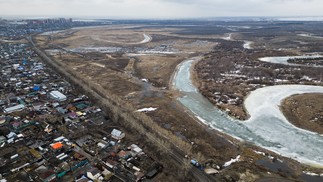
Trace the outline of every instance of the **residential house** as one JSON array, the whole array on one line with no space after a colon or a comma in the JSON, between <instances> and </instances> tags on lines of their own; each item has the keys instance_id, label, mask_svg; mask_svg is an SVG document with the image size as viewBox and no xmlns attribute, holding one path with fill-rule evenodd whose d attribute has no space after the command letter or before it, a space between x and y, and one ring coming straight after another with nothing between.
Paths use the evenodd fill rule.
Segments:
<instances>
[{"instance_id":1,"label":"residential house","mask_svg":"<svg viewBox=\"0 0 323 182\"><path fill-rule=\"evenodd\" d=\"M89 169L88 169L86 173L87 177L92 180L103 180L103 178L102 178L100 170L96 169L98 168L93 167Z\"/></svg>"},{"instance_id":2,"label":"residential house","mask_svg":"<svg viewBox=\"0 0 323 182\"><path fill-rule=\"evenodd\" d=\"M113 129L111 133L111 137L117 140L120 140L124 138L125 136L125 134L119 130L115 129Z\"/></svg>"}]
</instances>

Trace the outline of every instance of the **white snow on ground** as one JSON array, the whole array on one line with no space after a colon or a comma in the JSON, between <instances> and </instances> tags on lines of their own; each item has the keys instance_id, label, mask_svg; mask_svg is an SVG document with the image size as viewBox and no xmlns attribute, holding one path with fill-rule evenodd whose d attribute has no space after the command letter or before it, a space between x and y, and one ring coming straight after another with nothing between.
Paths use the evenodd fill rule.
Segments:
<instances>
[{"instance_id":1,"label":"white snow on ground","mask_svg":"<svg viewBox=\"0 0 323 182\"><path fill-rule=\"evenodd\" d=\"M246 49L252 49L251 44L254 42L250 41L243 41L246 43L243 44L243 48Z\"/></svg>"},{"instance_id":2,"label":"white snow on ground","mask_svg":"<svg viewBox=\"0 0 323 182\"><path fill-rule=\"evenodd\" d=\"M311 34L298 34L298 36L307 37L312 38L323 39L323 37L317 36L315 36Z\"/></svg>"},{"instance_id":3,"label":"white snow on ground","mask_svg":"<svg viewBox=\"0 0 323 182\"><path fill-rule=\"evenodd\" d=\"M47 35L45 36L50 35L51 35L63 32L66 30L58 30L56 31L50 31L39 34L41 35L45 35L43 36Z\"/></svg>"},{"instance_id":4,"label":"white snow on ground","mask_svg":"<svg viewBox=\"0 0 323 182\"><path fill-rule=\"evenodd\" d=\"M176 54L181 54L181 52L176 52L160 51L139 51L139 53L130 53L126 55L129 56L146 56L151 55L162 54L162 55L169 54L167 55Z\"/></svg>"},{"instance_id":5,"label":"white snow on ground","mask_svg":"<svg viewBox=\"0 0 323 182\"><path fill-rule=\"evenodd\" d=\"M152 39L153 38L149 35L145 34L143 34L144 38L145 39L140 42L142 44L150 42Z\"/></svg>"},{"instance_id":6,"label":"white snow on ground","mask_svg":"<svg viewBox=\"0 0 323 182\"><path fill-rule=\"evenodd\" d=\"M313 172L303 171L303 173L311 176L322 176L322 175L314 173Z\"/></svg>"},{"instance_id":7,"label":"white snow on ground","mask_svg":"<svg viewBox=\"0 0 323 182\"><path fill-rule=\"evenodd\" d=\"M148 79L142 78L144 79L140 79L144 82L148 82Z\"/></svg>"},{"instance_id":8,"label":"white snow on ground","mask_svg":"<svg viewBox=\"0 0 323 182\"><path fill-rule=\"evenodd\" d=\"M226 37L222 37L222 39L227 40L232 40L232 34L230 32Z\"/></svg>"},{"instance_id":9,"label":"white snow on ground","mask_svg":"<svg viewBox=\"0 0 323 182\"><path fill-rule=\"evenodd\" d=\"M263 152L257 151L254 150L254 152L263 156L265 156L267 155ZM274 157L270 155L267 156L267 157L272 160L274 159ZM276 159L279 160L280 162L284 162L280 160L280 159Z\"/></svg>"},{"instance_id":10,"label":"white snow on ground","mask_svg":"<svg viewBox=\"0 0 323 182\"><path fill-rule=\"evenodd\" d=\"M96 35L92 35L90 36L93 40L105 42L111 43L124 44L133 45L138 44L142 44L150 42L152 39L152 37L151 36L147 34L143 34L144 38L142 41L138 42L125 42L113 41L101 38L100 36Z\"/></svg>"},{"instance_id":11,"label":"white snow on ground","mask_svg":"<svg viewBox=\"0 0 323 182\"><path fill-rule=\"evenodd\" d=\"M225 162L226 163L222 166L226 167L230 166L232 164L239 161L240 157L240 155L239 155L234 159L229 160L231 161Z\"/></svg>"},{"instance_id":12,"label":"white snow on ground","mask_svg":"<svg viewBox=\"0 0 323 182\"><path fill-rule=\"evenodd\" d=\"M78 52L85 52L85 53L89 52L93 52L110 53L114 53L122 50L122 48L120 47L77 47L79 48L68 49L69 51Z\"/></svg>"},{"instance_id":13,"label":"white snow on ground","mask_svg":"<svg viewBox=\"0 0 323 182\"><path fill-rule=\"evenodd\" d=\"M154 108L150 107L151 108L145 108L137 110L137 112L149 112L154 111L158 108Z\"/></svg>"},{"instance_id":14,"label":"white snow on ground","mask_svg":"<svg viewBox=\"0 0 323 182\"><path fill-rule=\"evenodd\" d=\"M265 156L265 153L263 152L258 151L254 151L255 153Z\"/></svg>"},{"instance_id":15,"label":"white snow on ground","mask_svg":"<svg viewBox=\"0 0 323 182\"><path fill-rule=\"evenodd\" d=\"M207 121L197 115L196 114L196 118L202 122L202 123L207 124Z\"/></svg>"}]
</instances>

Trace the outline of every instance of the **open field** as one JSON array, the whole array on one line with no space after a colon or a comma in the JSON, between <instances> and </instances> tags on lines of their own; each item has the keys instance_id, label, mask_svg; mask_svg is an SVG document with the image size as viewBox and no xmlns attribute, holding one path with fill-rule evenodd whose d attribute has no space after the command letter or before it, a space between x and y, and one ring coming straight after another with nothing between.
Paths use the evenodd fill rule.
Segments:
<instances>
[{"instance_id":1,"label":"open field","mask_svg":"<svg viewBox=\"0 0 323 182\"><path fill-rule=\"evenodd\" d=\"M254 60L257 56L269 54L262 47L266 46L266 40L260 36L252 39L251 47L259 49L255 50L243 50L244 38L252 38L241 33L234 33L230 37L238 40L223 40L231 31L226 28L212 27L208 29L202 26L194 27L171 27L145 26L141 25L133 27L118 25L114 26L67 30L53 35L40 35L35 38L37 45L59 64L75 74L77 79L81 79L86 83L101 90L106 97L116 97L122 100L124 104L130 104L133 112L140 109L153 107L157 110L145 113L160 127L170 132L185 143L192 146L188 149L183 149L191 158L195 158L202 162L211 161L223 168L224 163L240 155L242 160L225 169L216 177L222 181L238 180L242 176L253 181L260 178L280 178L297 179L305 167L294 161L284 158L284 166L281 171L273 171L261 162L277 163L270 158L272 155L276 159L281 157L275 154L241 142L203 125L193 117L176 101L177 93L170 89L169 83L172 75L179 63L188 58L205 55L204 59L195 66L196 80L202 93L212 101L213 94L220 89L221 95L229 95L223 99L228 101L232 95L232 99L236 99L236 104L223 102L218 106L223 109L233 111L233 115L245 119L247 115L241 106L243 99L251 90L261 87L265 82L247 82L243 83L234 77L226 77L223 82L216 82L219 76L225 76L235 69L241 69L237 65L246 65L242 72L247 76L255 76L265 74L277 74L283 77L294 72L287 70L275 70L279 67L272 67ZM277 55L295 54L299 51L294 50L283 52L272 49L270 55ZM255 152L255 150L266 151L265 155ZM261 68L253 70L254 63ZM145 36L149 35L152 39L147 41ZM267 85L275 84L268 81ZM215 104L220 102L214 100Z\"/></svg>"}]
</instances>

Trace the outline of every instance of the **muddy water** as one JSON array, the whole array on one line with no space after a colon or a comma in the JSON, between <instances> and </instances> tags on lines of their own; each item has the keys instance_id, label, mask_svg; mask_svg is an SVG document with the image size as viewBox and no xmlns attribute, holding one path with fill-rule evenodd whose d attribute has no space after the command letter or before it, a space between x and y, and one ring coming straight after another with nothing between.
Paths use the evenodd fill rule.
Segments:
<instances>
[{"instance_id":1,"label":"muddy water","mask_svg":"<svg viewBox=\"0 0 323 182\"><path fill-rule=\"evenodd\" d=\"M245 141L251 142L262 147L278 153L284 156L293 158L301 162L313 165L323 166L323 136L297 128L289 123L280 111L278 106L281 100L293 94L310 93L318 92L323 93L323 87L299 85L286 85L267 87L253 91L245 101L245 105L251 116L250 120L243 122L239 121L232 118L212 105L208 100L201 95L193 84L190 78L190 70L193 60L187 60L180 65L178 70L173 79L173 87L185 95L178 100L195 115L201 121L213 128Z\"/></svg>"}]
</instances>

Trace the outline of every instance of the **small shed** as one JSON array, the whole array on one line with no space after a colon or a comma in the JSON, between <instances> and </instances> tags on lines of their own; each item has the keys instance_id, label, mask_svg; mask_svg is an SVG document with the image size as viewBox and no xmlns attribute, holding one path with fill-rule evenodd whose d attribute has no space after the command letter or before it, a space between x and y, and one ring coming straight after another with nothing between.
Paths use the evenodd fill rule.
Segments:
<instances>
[{"instance_id":1,"label":"small shed","mask_svg":"<svg viewBox=\"0 0 323 182\"><path fill-rule=\"evenodd\" d=\"M67 97L65 95L58 91L54 91L50 92L50 97L55 100L60 102L68 100L67 99Z\"/></svg>"},{"instance_id":2,"label":"small shed","mask_svg":"<svg viewBox=\"0 0 323 182\"><path fill-rule=\"evenodd\" d=\"M135 156L142 152L143 150L135 144L133 144L130 146L132 155Z\"/></svg>"},{"instance_id":3,"label":"small shed","mask_svg":"<svg viewBox=\"0 0 323 182\"><path fill-rule=\"evenodd\" d=\"M119 130L115 129L113 129L111 133L111 137L117 140L120 140L124 138L125 136L125 134Z\"/></svg>"}]
</instances>

